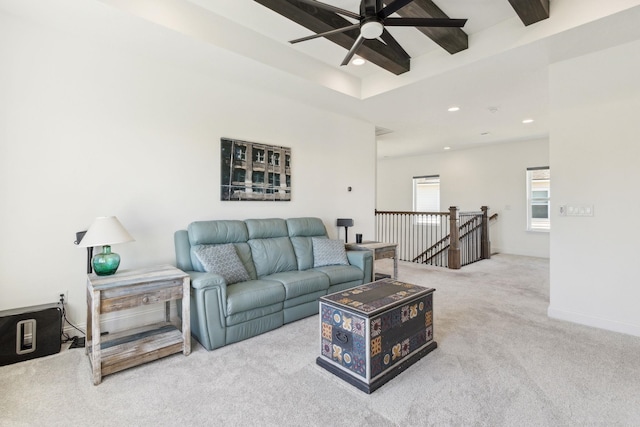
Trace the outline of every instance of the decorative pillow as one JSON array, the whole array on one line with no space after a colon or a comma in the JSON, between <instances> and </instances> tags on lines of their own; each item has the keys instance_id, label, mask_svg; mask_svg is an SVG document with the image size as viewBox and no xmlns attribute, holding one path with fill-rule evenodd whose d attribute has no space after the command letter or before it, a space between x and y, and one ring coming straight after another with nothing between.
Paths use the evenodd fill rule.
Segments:
<instances>
[{"instance_id":1,"label":"decorative pillow","mask_svg":"<svg viewBox=\"0 0 640 427\"><path fill-rule=\"evenodd\" d=\"M228 285L239 282L250 280L250 276L239 257L233 244L229 244L213 245L201 245L194 248L194 253L207 272L212 272L220 275L224 278Z\"/></svg>"},{"instance_id":2,"label":"decorative pillow","mask_svg":"<svg viewBox=\"0 0 640 427\"><path fill-rule=\"evenodd\" d=\"M312 241L314 260L314 267L318 267L330 265L349 265L345 250L344 242L340 240L335 240L323 238L312 237Z\"/></svg>"}]
</instances>

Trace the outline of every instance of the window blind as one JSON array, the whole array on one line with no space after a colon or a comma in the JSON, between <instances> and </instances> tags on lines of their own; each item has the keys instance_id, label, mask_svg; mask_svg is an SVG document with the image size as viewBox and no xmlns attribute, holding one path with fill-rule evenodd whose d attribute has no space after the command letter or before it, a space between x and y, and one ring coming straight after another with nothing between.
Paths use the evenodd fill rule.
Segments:
<instances>
[{"instance_id":1,"label":"window blind","mask_svg":"<svg viewBox=\"0 0 640 427\"><path fill-rule=\"evenodd\" d=\"M440 212L440 180L439 176L425 176L421 177L413 177L414 185L414 211L419 212Z\"/></svg>"}]
</instances>

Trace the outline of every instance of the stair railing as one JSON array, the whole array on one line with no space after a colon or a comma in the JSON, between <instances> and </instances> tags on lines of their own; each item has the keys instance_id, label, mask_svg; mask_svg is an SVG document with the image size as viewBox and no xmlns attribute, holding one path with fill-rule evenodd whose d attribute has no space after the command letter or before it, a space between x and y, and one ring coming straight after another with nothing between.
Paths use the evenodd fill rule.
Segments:
<instances>
[{"instance_id":1,"label":"stair railing","mask_svg":"<svg viewBox=\"0 0 640 427\"><path fill-rule=\"evenodd\" d=\"M376 219L376 240L398 244L398 260L408 261L446 267L456 269L482 259L490 259L489 220L497 218L497 213L488 218L488 207L483 206L479 212L459 212L458 207L450 207L449 212L375 211Z\"/></svg>"}]
</instances>

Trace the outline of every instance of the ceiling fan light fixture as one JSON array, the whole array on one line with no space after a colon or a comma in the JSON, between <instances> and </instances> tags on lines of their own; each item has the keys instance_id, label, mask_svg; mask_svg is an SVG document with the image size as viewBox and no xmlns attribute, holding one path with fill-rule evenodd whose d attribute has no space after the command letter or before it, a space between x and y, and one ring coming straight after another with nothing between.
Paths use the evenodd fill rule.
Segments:
<instances>
[{"instance_id":1,"label":"ceiling fan light fixture","mask_svg":"<svg viewBox=\"0 0 640 427\"><path fill-rule=\"evenodd\" d=\"M366 62L366 60L360 57L357 57L352 60L352 64L358 66L364 65Z\"/></svg>"},{"instance_id":2,"label":"ceiling fan light fixture","mask_svg":"<svg viewBox=\"0 0 640 427\"><path fill-rule=\"evenodd\" d=\"M363 38L368 39L375 39L381 36L383 32L384 28L383 24L377 20L373 20L364 23L361 25L360 32Z\"/></svg>"}]
</instances>

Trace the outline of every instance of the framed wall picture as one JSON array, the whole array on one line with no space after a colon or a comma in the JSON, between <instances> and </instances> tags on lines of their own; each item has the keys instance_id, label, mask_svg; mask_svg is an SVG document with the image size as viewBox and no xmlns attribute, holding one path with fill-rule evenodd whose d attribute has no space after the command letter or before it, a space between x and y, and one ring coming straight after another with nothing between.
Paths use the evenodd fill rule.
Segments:
<instances>
[{"instance_id":1,"label":"framed wall picture","mask_svg":"<svg viewBox=\"0 0 640 427\"><path fill-rule=\"evenodd\" d=\"M221 201L291 201L291 149L287 147L277 146L226 138L221 138Z\"/></svg>"}]
</instances>

